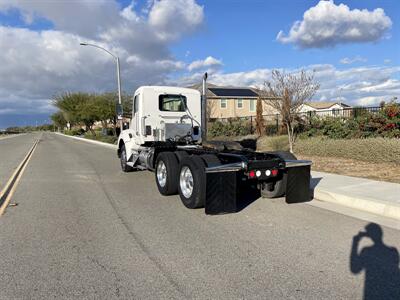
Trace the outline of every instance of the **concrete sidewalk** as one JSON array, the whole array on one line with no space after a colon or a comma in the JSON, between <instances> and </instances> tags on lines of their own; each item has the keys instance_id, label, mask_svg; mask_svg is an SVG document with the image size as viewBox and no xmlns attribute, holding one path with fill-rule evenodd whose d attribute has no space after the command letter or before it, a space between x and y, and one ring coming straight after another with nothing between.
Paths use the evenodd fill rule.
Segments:
<instances>
[{"instance_id":1,"label":"concrete sidewalk","mask_svg":"<svg viewBox=\"0 0 400 300\"><path fill-rule=\"evenodd\" d=\"M345 176L320 172L312 172L312 177L311 186L314 190L314 199L333 203L387 217L400 220L400 184L371 180L362 178Z\"/></svg>"}]
</instances>

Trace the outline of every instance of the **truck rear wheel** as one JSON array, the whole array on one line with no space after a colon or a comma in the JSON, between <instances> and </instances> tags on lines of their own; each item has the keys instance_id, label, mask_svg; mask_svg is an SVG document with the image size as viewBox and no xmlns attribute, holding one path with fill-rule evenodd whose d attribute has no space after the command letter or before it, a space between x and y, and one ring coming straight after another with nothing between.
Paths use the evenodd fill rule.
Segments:
<instances>
[{"instance_id":1,"label":"truck rear wheel","mask_svg":"<svg viewBox=\"0 0 400 300\"><path fill-rule=\"evenodd\" d=\"M156 162L155 169L155 178L156 182L159 192L163 195L172 195L177 193L178 189L178 178L179 174L178 166L179 168L178 160L174 153L170 152L163 152L158 155Z\"/></svg>"},{"instance_id":2,"label":"truck rear wheel","mask_svg":"<svg viewBox=\"0 0 400 300\"><path fill-rule=\"evenodd\" d=\"M127 157L125 145L123 145L121 146L120 155L120 160L121 168L123 172L130 172L134 170L134 168L128 165L127 162L128 158Z\"/></svg>"},{"instance_id":3,"label":"truck rear wheel","mask_svg":"<svg viewBox=\"0 0 400 300\"><path fill-rule=\"evenodd\" d=\"M288 173L284 173L281 179L275 182L271 191L268 186L269 185L265 185L261 190L261 196L264 198L276 198L284 196L286 192L287 174ZM277 155L281 158L285 160L297 160L297 159L292 153L284 151L277 151L272 153Z\"/></svg>"},{"instance_id":4,"label":"truck rear wheel","mask_svg":"<svg viewBox=\"0 0 400 300\"><path fill-rule=\"evenodd\" d=\"M180 163L179 172L179 183L178 188L180 197L183 204L188 208L192 209L197 208L204 207L206 195L206 183L205 164L203 160L197 156L189 156L183 158Z\"/></svg>"}]
</instances>

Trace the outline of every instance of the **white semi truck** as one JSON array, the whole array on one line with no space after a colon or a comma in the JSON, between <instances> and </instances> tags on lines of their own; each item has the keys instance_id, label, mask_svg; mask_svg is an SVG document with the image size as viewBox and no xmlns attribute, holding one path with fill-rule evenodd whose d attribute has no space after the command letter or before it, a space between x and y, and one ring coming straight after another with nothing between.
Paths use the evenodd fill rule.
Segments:
<instances>
[{"instance_id":1,"label":"white semi truck","mask_svg":"<svg viewBox=\"0 0 400 300\"><path fill-rule=\"evenodd\" d=\"M285 196L288 203L304 202L309 200L310 170L311 161L299 161L289 152L258 152L237 142L219 142L206 140L206 87L207 73L203 79L203 94L194 89L162 86L142 86L134 92L132 115L129 127L121 131L118 141L118 154L123 172L146 170L154 171L156 185L162 195L179 194L184 205L190 209L204 207L207 214L235 213L246 186L252 186L259 190L262 196L269 198Z\"/></svg>"}]
</instances>

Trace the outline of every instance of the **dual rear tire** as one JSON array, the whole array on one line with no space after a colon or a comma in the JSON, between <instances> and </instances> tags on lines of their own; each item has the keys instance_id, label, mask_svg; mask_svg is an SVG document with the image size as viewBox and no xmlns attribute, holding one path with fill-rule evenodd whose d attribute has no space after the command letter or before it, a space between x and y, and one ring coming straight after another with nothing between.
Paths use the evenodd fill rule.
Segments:
<instances>
[{"instance_id":1,"label":"dual rear tire","mask_svg":"<svg viewBox=\"0 0 400 300\"><path fill-rule=\"evenodd\" d=\"M208 164L207 161L213 161L213 165L217 163L217 158L203 158L199 156L190 156L185 152L176 153L170 152L162 152L157 156L155 167L155 179L159 192L163 195L171 195L179 193L182 202L186 207L191 209L204 207L206 195L206 179L205 168Z\"/></svg>"},{"instance_id":2,"label":"dual rear tire","mask_svg":"<svg viewBox=\"0 0 400 300\"><path fill-rule=\"evenodd\" d=\"M178 189L178 159L174 153L170 152L163 152L158 155L156 162L155 169L155 176L156 182L159 192L163 195L172 195L177 193Z\"/></svg>"}]
</instances>

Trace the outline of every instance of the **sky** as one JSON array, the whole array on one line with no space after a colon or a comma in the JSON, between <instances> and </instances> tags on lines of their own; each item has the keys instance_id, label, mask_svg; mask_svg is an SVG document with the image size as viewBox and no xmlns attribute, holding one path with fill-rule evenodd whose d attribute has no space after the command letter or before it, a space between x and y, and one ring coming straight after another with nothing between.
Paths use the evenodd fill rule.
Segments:
<instances>
[{"instance_id":1,"label":"sky","mask_svg":"<svg viewBox=\"0 0 400 300\"><path fill-rule=\"evenodd\" d=\"M56 111L52 104L53 97L64 92L94 92L117 91L115 62L111 56L95 48L79 46L79 42L88 42L104 47L120 57L121 67L122 89L129 94L141 85L163 85L186 86L200 82L202 75L206 70L209 74L209 82L220 85L260 87L271 78L271 70L276 69L286 72L297 72L302 69L315 73L315 80L321 84L312 101L339 101L347 104L372 106L400 95L400 0L369 1L281 0L77 0L0 0L0 128L49 123L49 116Z\"/></svg>"}]
</instances>

